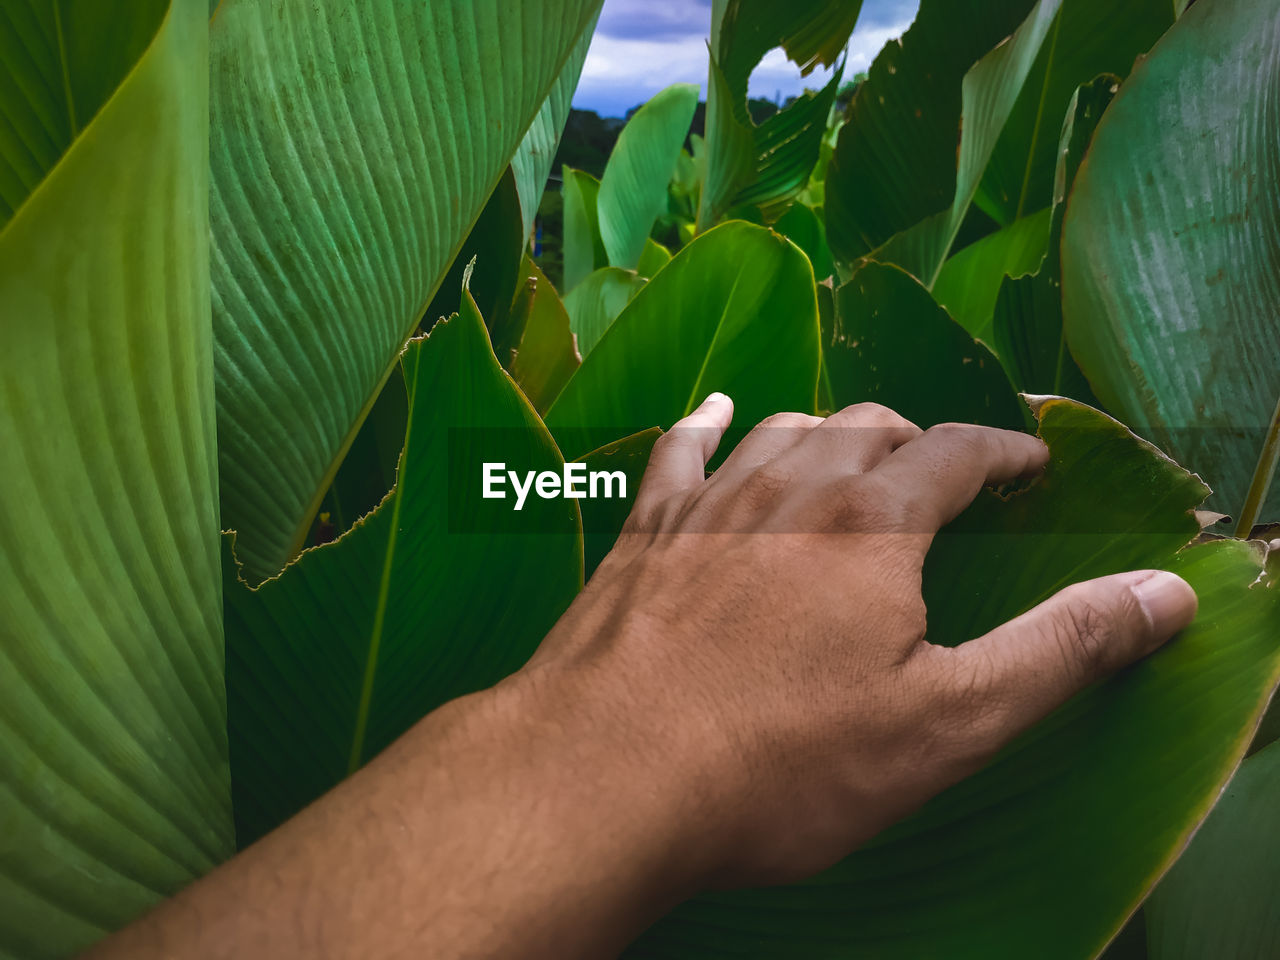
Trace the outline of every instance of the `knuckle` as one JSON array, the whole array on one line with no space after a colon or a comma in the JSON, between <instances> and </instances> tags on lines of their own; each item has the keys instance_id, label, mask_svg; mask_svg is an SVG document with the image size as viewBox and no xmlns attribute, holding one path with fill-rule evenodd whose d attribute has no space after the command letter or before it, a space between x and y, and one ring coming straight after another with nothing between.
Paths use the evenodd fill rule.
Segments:
<instances>
[{"instance_id":1,"label":"knuckle","mask_svg":"<svg viewBox=\"0 0 1280 960\"><path fill-rule=\"evenodd\" d=\"M778 498L791 482L791 476L771 461L748 473L742 481L741 494L751 505L757 506L769 503Z\"/></svg>"},{"instance_id":2,"label":"knuckle","mask_svg":"<svg viewBox=\"0 0 1280 960\"><path fill-rule=\"evenodd\" d=\"M1094 676L1107 666L1115 632L1113 618L1091 601L1079 598L1078 594L1065 597L1061 612L1052 619L1053 638L1068 668L1082 676Z\"/></svg>"},{"instance_id":3,"label":"knuckle","mask_svg":"<svg viewBox=\"0 0 1280 960\"><path fill-rule=\"evenodd\" d=\"M821 418L797 412L779 412L766 416L753 430L782 428L799 429L810 428L821 422Z\"/></svg>"},{"instance_id":4,"label":"knuckle","mask_svg":"<svg viewBox=\"0 0 1280 960\"><path fill-rule=\"evenodd\" d=\"M905 529L908 515L908 506L904 498L886 485L879 476L873 473L842 477L830 483L825 492L831 515L843 528L863 532L887 532Z\"/></svg>"}]
</instances>

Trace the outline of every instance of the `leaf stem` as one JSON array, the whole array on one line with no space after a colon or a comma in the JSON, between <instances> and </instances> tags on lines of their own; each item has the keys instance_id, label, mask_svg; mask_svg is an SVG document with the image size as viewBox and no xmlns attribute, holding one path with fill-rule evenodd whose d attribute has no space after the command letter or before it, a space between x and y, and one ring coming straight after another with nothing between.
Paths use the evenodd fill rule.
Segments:
<instances>
[{"instance_id":1,"label":"leaf stem","mask_svg":"<svg viewBox=\"0 0 1280 960\"><path fill-rule=\"evenodd\" d=\"M1235 536L1240 539L1248 538L1261 512L1280 460L1280 398L1277 399L1277 405L1272 417L1240 516L1235 531Z\"/></svg>"},{"instance_id":2,"label":"leaf stem","mask_svg":"<svg viewBox=\"0 0 1280 960\"><path fill-rule=\"evenodd\" d=\"M73 140L78 137L80 130L76 114L70 77L70 70L64 34L61 12L61 0L57 0L53 5L54 21L62 74L62 78L67 107L70 129L70 135Z\"/></svg>"}]
</instances>

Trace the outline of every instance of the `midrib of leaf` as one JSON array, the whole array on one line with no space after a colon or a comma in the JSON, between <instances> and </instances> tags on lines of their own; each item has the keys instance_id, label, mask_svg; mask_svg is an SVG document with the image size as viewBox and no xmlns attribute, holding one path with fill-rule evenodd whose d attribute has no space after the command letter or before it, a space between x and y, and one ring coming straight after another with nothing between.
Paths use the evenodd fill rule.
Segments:
<instances>
[{"instance_id":1,"label":"midrib of leaf","mask_svg":"<svg viewBox=\"0 0 1280 960\"><path fill-rule=\"evenodd\" d=\"M1235 534L1236 538L1244 539L1248 537L1258 519L1275 475L1280 458L1280 397L1277 398L1277 405L1270 422L1240 515Z\"/></svg>"},{"instance_id":2,"label":"midrib of leaf","mask_svg":"<svg viewBox=\"0 0 1280 960\"><path fill-rule=\"evenodd\" d=\"M1056 53L1056 46L1064 13L1060 8L1056 17L1050 42L1048 58L1035 118L1018 203L1015 214L1015 221L1023 216L1033 163L1042 121Z\"/></svg>"},{"instance_id":3,"label":"midrib of leaf","mask_svg":"<svg viewBox=\"0 0 1280 960\"><path fill-rule=\"evenodd\" d=\"M721 315L717 323L711 342L704 354L703 360L697 377L694 383L684 409L683 416L688 416L697 406L705 374L710 358L714 352L737 290L744 274L740 270L724 303Z\"/></svg>"},{"instance_id":4,"label":"midrib of leaf","mask_svg":"<svg viewBox=\"0 0 1280 960\"><path fill-rule=\"evenodd\" d=\"M403 498L401 484L397 482L383 567L370 637L360 699L357 709L348 766L348 776L360 768L363 752L388 602L392 570L398 535L400 510ZM401 456L401 463L405 462L409 454L413 427L413 410L421 364L415 365L412 385L408 384L409 409L404 450Z\"/></svg>"},{"instance_id":5,"label":"midrib of leaf","mask_svg":"<svg viewBox=\"0 0 1280 960\"><path fill-rule=\"evenodd\" d=\"M70 79L70 68L67 54L61 15L61 3L55 0L53 7L56 34L64 92L67 105L71 139L78 137L80 130L76 115Z\"/></svg>"}]
</instances>

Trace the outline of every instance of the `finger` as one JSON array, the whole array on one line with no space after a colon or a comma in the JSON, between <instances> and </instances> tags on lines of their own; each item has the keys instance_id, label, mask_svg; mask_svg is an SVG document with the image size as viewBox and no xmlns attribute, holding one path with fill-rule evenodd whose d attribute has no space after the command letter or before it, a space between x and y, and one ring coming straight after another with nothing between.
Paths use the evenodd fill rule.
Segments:
<instances>
[{"instance_id":1,"label":"finger","mask_svg":"<svg viewBox=\"0 0 1280 960\"><path fill-rule=\"evenodd\" d=\"M861 474L870 470L899 448L922 435L923 431L913 423L887 407L874 403L861 403L846 407L824 420L806 437L803 445L794 451L796 457L814 456L820 465L827 465L845 473Z\"/></svg>"},{"instance_id":2,"label":"finger","mask_svg":"<svg viewBox=\"0 0 1280 960\"><path fill-rule=\"evenodd\" d=\"M1196 593L1179 576L1165 571L1147 570L1109 576L1069 586L1033 609L977 639L953 648L934 647L934 660L946 674L941 680L956 698L972 722L955 725L975 753L989 755L1048 714L1084 688L1152 652L1193 620L1197 607Z\"/></svg>"},{"instance_id":3,"label":"finger","mask_svg":"<svg viewBox=\"0 0 1280 960\"><path fill-rule=\"evenodd\" d=\"M714 454L724 433L732 420L733 404L730 398L720 393L711 393L691 414L676 422L655 444L645 471L633 510L633 515L648 515L658 505L676 494L690 490L704 482L707 463Z\"/></svg>"},{"instance_id":4,"label":"finger","mask_svg":"<svg viewBox=\"0 0 1280 960\"><path fill-rule=\"evenodd\" d=\"M898 492L912 520L921 524L920 532L934 532L957 516L971 503L983 486L1032 475L1040 471L1048 460L1048 449L1038 438L1015 431L965 424L944 424L932 427L890 454L872 471L885 489Z\"/></svg>"},{"instance_id":5,"label":"finger","mask_svg":"<svg viewBox=\"0 0 1280 960\"><path fill-rule=\"evenodd\" d=\"M823 422L822 418L797 412L785 412L771 415L753 427L729 455L716 473L721 478L739 476L775 459L783 453L797 446L812 430Z\"/></svg>"}]
</instances>

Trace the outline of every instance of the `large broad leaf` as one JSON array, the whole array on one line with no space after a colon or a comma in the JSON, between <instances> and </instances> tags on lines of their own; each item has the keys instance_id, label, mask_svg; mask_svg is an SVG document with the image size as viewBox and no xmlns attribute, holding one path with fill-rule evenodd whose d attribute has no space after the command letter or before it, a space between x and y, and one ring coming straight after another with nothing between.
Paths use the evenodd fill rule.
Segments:
<instances>
[{"instance_id":1,"label":"large broad leaf","mask_svg":"<svg viewBox=\"0 0 1280 960\"><path fill-rule=\"evenodd\" d=\"M987 493L935 542L925 567L930 641L951 645L987 631L1074 581L1140 567L1166 567L1185 577L1199 593L1197 620L1156 654L1087 690L1004 750L985 770L949 790L834 868L805 883L788 888L705 895L679 908L638 942L632 956L669 958L768 957L989 960L1078 960L1098 954L1205 817L1242 755L1263 706L1280 676L1280 583L1262 573L1260 545L1227 540L1178 551L1199 529L1190 511L1205 493L1203 485L1117 423L1090 409L1065 400L1050 400L1040 409L1041 431L1053 454L1046 475L1029 489L1006 500Z\"/></svg>"},{"instance_id":2,"label":"large broad leaf","mask_svg":"<svg viewBox=\"0 0 1280 960\"><path fill-rule=\"evenodd\" d=\"M753 424L771 413L788 410L814 411L819 354L813 274L805 255L790 242L767 229L742 222L730 222L711 230L684 248L635 296L586 359L545 417L566 456L576 457L623 436L656 426L666 429L697 406L707 394L720 390L735 399L737 422Z\"/></svg>"},{"instance_id":3,"label":"large broad leaf","mask_svg":"<svg viewBox=\"0 0 1280 960\"><path fill-rule=\"evenodd\" d=\"M580 458L590 472L621 473L626 479L626 496L587 498L581 501L584 539L584 577L588 579L613 546L633 506L654 445L662 434L661 430L655 427L620 439L591 452Z\"/></svg>"},{"instance_id":4,"label":"large broad leaf","mask_svg":"<svg viewBox=\"0 0 1280 960\"><path fill-rule=\"evenodd\" d=\"M217 544L218 510L208 281L206 8L202 0L169 4L9 3L0 19L0 303L0 455L5 477L0 489L0 956L41 959L71 955L217 864L233 850L226 740Z\"/></svg>"},{"instance_id":5,"label":"large broad leaf","mask_svg":"<svg viewBox=\"0 0 1280 960\"><path fill-rule=\"evenodd\" d=\"M1023 425L1022 407L995 355L956 323L916 279L896 266L867 261L835 294L834 326L823 340L824 367L831 394L831 410L864 401L879 402L924 428L943 422L972 422L1017 429Z\"/></svg>"},{"instance_id":6,"label":"large broad leaf","mask_svg":"<svg viewBox=\"0 0 1280 960\"><path fill-rule=\"evenodd\" d=\"M1280 955L1280 815L1280 744L1273 744L1245 761L1205 824L1145 906L1150 960L1208 960L1212 958L1265 958Z\"/></svg>"},{"instance_id":7,"label":"large broad leaf","mask_svg":"<svg viewBox=\"0 0 1280 960\"><path fill-rule=\"evenodd\" d=\"M570 110L572 100L593 36L598 15L598 8L562 68L545 100L526 133L511 161L520 201L523 235L526 240L530 237L538 210Z\"/></svg>"},{"instance_id":8,"label":"large broad leaf","mask_svg":"<svg viewBox=\"0 0 1280 960\"><path fill-rule=\"evenodd\" d=\"M829 243L838 260L852 262L923 219L948 208L956 194L956 147L960 134L962 79L973 64L1016 29L1033 7L1032 0L923 0L915 22L900 41L887 44L870 67L868 79L858 86L825 179L825 209Z\"/></svg>"},{"instance_id":9,"label":"large broad leaf","mask_svg":"<svg viewBox=\"0 0 1280 960\"><path fill-rule=\"evenodd\" d=\"M987 165L977 197L978 205L1001 224L1009 223L1049 204L1057 159L1055 153L1062 117L1078 86L1103 73L1125 78L1139 56L1147 51L1175 19L1171 0L1063 0L1061 11L1031 71Z\"/></svg>"},{"instance_id":10,"label":"large broad leaf","mask_svg":"<svg viewBox=\"0 0 1280 960\"><path fill-rule=\"evenodd\" d=\"M1062 317L1060 247L1066 197L1095 130L1118 87L1118 78L1104 74L1078 89L1069 106L1058 143L1058 157L1046 253L1042 264L1031 277L1012 275L1001 282L989 319L991 342L1016 388L1028 392L1070 396L1086 402L1095 402L1092 391L1067 348ZM940 291L949 268L945 265L934 293ZM1016 223L1000 233L1017 229ZM963 258L964 250L952 260Z\"/></svg>"},{"instance_id":11,"label":"large broad leaf","mask_svg":"<svg viewBox=\"0 0 1280 960\"><path fill-rule=\"evenodd\" d=\"M598 208L599 181L588 173L565 166L562 170L563 222L563 249L564 265L563 292L570 292L593 271L608 265L608 259L600 232Z\"/></svg>"},{"instance_id":12,"label":"large broad leaf","mask_svg":"<svg viewBox=\"0 0 1280 960\"><path fill-rule=\"evenodd\" d=\"M237 548L251 578L274 574L297 552L328 484L399 352L597 8L600 0L540 0L520 5L518 16L499 0L408 4L392 0L224 0L210 23L213 294L223 523L239 532Z\"/></svg>"},{"instance_id":13,"label":"large broad leaf","mask_svg":"<svg viewBox=\"0 0 1280 960\"><path fill-rule=\"evenodd\" d=\"M792 198L804 188L816 162L842 72L839 68L821 91L807 92L757 126L746 110L750 74L769 50L780 46L805 76L819 65L834 65L856 23L862 0L799 0L788 4L768 0L716 0L712 9L712 33L706 125L708 150L706 178L698 213L698 228L707 229L732 207L740 204L759 206L764 219L771 222L783 214Z\"/></svg>"},{"instance_id":14,"label":"large broad leaf","mask_svg":"<svg viewBox=\"0 0 1280 960\"><path fill-rule=\"evenodd\" d=\"M565 297L564 304L579 351L584 358L588 355L634 295L645 285L646 280L635 272L614 267L606 267L594 272Z\"/></svg>"},{"instance_id":15,"label":"large broad leaf","mask_svg":"<svg viewBox=\"0 0 1280 960\"><path fill-rule=\"evenodd\" d=\"M563 461L535 413L495 361L474 302L464 295L462 313L437 325L426 339L412 340L401 358L411 410L396 490L378 509L335 543L309 551L277 578L253 591L237 580L229 551L226 556L227 682L236 824L242 846L269 830L352 772L429 711L452 698L487 687L523 664L581 586L581 536L576 501L529 498L517 512L509 492L506 500L482 498L482 461L505 462L512 471L560 470Z\"/></svg>"},{"instance_id":16,"label":"large broad leaf","mask_svg":"<svg viewBox=\"0 0 1280 960\"><path fill-rule=\"evenodd\" d=\"M1207 479L1216 492L1210 504L1248 524L1258 517L1259 500L1244 508L1267 431L1280 432L1280 362L1280 210L1274 190L1280 157L1280 113L1275 94L1280 78L1280 7L1270 0L1216 0L1192 5L1135 71L1104 116L1068 204L1062 254L1065 323L1072 352L1107 408L1149 433ZM1266 520L1280 517L1279 488L1269 499Z\"/></svg>"},{"instance_id":17,"label":"large broad leaf","mask_svg":"<svg viewBox=\"0 0 1280 960\"><path fill-rule=\"evenodd\" d=\"M611 266L630 269L637 266L656 218L667 208L667 190L698 102L699 90L694 84L674 84L655 95L631 117L619 135L601 179L597 203L600 235Z\"/></svg>"}]
</instances>

